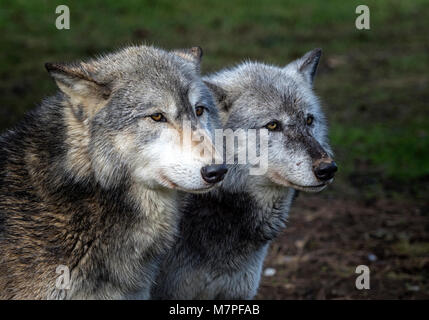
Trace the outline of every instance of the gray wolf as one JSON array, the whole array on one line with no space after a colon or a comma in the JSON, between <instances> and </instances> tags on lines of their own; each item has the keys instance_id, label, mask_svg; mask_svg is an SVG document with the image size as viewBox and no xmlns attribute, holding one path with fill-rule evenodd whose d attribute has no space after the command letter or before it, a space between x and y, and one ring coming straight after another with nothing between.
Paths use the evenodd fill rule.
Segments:
<instances>
[{"instance_id":1,"label":"gray wolf","mask_svg":"<svg viewBox=\"0 0 429 320\"><path fill-rule=\"evenodd\" d=\"M44 100L39 107L31 112L13 129L0 135L0 299L122 299L139 292L141 298L147 298L157 270L158 258L174 240L180 213L174 209L177 190L200 192L211 190L222 178L226 168L211 165L212 160L199 155L187 154L171 135L175 127L175 135L181 134L181 121L189 121L194 131L203 131L209 136L219 120L211 93L199 76L199 65L202 52L199 48L169 52L149 46L132 46L92 60L68 64L45 64L60 90L56 95ZM58 265L69 270L69 281L57 281L60 275L56 273Z\"/></svg>"},{"instance_id":2,"label":"gray wolf","mask_svg":"<svg viewBox=\"0 0 429 320\"><path fill-rule=\"evenodd\" d=\"M257 293L264 259L269 245L283 228L296 190L311 192L321 191L332 181L337 168L331 157L332 152L327 139L327 125L319 101L312 89L313 81L322 50L316 49L284 67L279 67L253 62L247 62L205 77L205 81L212 91L217 102L224 128L236 129L267 129L269 134L268 149L268 168L264 175L249 175L249 165L231 165L220 188L204 195L187 195L183 200L181 209L183 216L180 226L180 238L164 259L153 292L153 298L160 299L252 299Z\"/></svg>"}]
</instances>

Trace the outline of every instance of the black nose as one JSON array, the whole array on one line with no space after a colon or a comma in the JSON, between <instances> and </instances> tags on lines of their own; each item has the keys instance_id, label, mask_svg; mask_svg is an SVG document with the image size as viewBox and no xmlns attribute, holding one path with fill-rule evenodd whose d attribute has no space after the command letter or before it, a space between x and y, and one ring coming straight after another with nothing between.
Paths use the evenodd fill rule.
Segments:
<instances>
[{"instance_id":1,"label":"black nose","mask_svg":"<svg viewBox=\"0 0 429 320\"><path fill-rule=\"evenodd\" d=\"M314 170L314 172L317 178L322 181L326 181L331 179L333 178L335 173L338 169L336 163L333 161L329 162L321 162Z\"/></svg>"},{"instance_id":2,"label":"black nose","mask_svg":"<svg viewBox=\"0 0 429 320\"><path fill-rule=\"evenodd\" d=\"M227 172L227 169L225 165L210 165L202 168L201 171L202 178L208 183L212 183L210 184L216 183L222 180Z\"/></svg>"}]
</instances>

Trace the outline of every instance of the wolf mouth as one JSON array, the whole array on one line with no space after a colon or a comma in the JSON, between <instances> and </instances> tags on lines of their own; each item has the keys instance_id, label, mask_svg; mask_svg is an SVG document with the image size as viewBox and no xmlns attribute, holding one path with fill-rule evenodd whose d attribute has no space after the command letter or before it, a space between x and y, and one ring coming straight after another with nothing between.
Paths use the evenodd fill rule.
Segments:
<instances>
[{"instance_id":1,"label":"wolf mouth","mask_svg":"<svg viewBox=\"0 0 429 320\"><path fill-rule=\"evenodd\" d=\"M283 177L282 177L279 173L275 172L269 176L274 183L289 187L291 187L298 190L309 192L318 192L324 189L333 179L326 182L327 183L323 183L316 185L304 186L296 184L293 183Z\"/></svg>"},{"instance_id":2,"label":"wolf mouth","mask_svg":"<svg viewBox=\"0 0 429 320\"><path fill-rule=\"evenodd\" d=\"M327 185L324 183L317 185L304 186L291 183L292 182L288 182L292 185L297 186L295 187L306 188L317 188L322 187Z\"/></svg>"},{"instance_id":3,"label":"wolf mouth","mask_svg":"<svg viewBox=\"0 0 429 320\"><path fill-rule=\"evenodd\" d=\"M190 189L184 188L175 183L169 179L163 174L161 174L161 180L165 182L171 189L174 189L179 190L185 192L197 194L200 193L205 193L216 187L217 184L218 186L218 183L207 185L207 187L195 189Z\"/></svg>"},{"instance_id":4,"label":"wolf mouth","mask_svg":"<svg viewBox=\"0 0 429 320\"><path fill-rule=\"evenodd\" d=\"M292 188L304 191L313 192L318 192L324 189L328 185L327 183L323 183L318 185L306 186L297 185L290 182L289 183Z\"/></svg>"}]
</instances>

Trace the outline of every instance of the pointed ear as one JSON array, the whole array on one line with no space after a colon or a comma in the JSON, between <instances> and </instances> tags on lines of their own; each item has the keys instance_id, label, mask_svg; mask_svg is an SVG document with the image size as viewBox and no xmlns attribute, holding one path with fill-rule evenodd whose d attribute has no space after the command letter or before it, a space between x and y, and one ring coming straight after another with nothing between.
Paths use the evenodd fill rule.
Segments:
<instances>
[{"instance_id":1,"label":"pointed ear","mask_svg":"<svg viewBox=\"0 0 429 320\"><path fill-rule=\"evenodd\" d=\"M72 103L79 103L84 100L88 101L107 100L109 97L111 92L107 85L99 83L91 76L90 65L82 63L77 65L70 65L54 63L46 63L45 66L50 75L53 77L59 88L63 92L70 98Z\"/></svg>"},{"instance_id":2,"label":"pointed ear","mask_svg":"<svg viewBox=\"0 0 429 320\"><path fill-rule=\"evenodd\" d=\"M213 83L206 80L202 80L205 84L210 90L215 100L215 102L220 112L228 112L230 108L231 104L231 103L228 98L227 92L222 88L218 85Z\"/></svg>"},{"instance_id":3,"label":"pointed ear","mask_svg":"<svg viewBox=\"0 0 429 320\"><path fill-rule=\"evenodd\" d=\"M197 46L189 49L178 49L171 52L181 57L198 65L202 62L201 61L203 55L203 51L201 47Z\"/></svg>"},{"instance_id":4,"label":"pointed ear","mask_svg":"<svg viewBox=\"0 0 429 320\"><path fill-rule=\"evenodd\" d=\"M294 65L295 68L303 75L305 80L312 86L318 65L322 52L323 51L319 48L313 50L308 52L302 57L296 60L287 66Z\"/></svg>"}]
</instances>

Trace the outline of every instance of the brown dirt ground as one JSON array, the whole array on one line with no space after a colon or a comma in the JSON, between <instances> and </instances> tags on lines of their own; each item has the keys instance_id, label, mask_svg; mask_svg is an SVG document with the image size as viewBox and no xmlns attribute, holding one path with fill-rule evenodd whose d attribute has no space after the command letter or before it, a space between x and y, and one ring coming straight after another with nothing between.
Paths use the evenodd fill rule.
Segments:
<instances>
[{"instance_id":1,"label":"brown dirt ground","mask_svg":"<svg viewBox=\"0 0 429 320\"><path fill-rule=\"evenodd\" d=\"M263 268L273 268L277 271L274 276L262 276L259 292L257 299L429 299L429 202L417 205L408 201L385 199L368 202L342 199L331 199L318 196L300 195L292 208L286 230L271 246ZM356 290L355 285L356 277L355 268L362 264L370 267L370 290Z\"/></svg>"}]
</instances>

